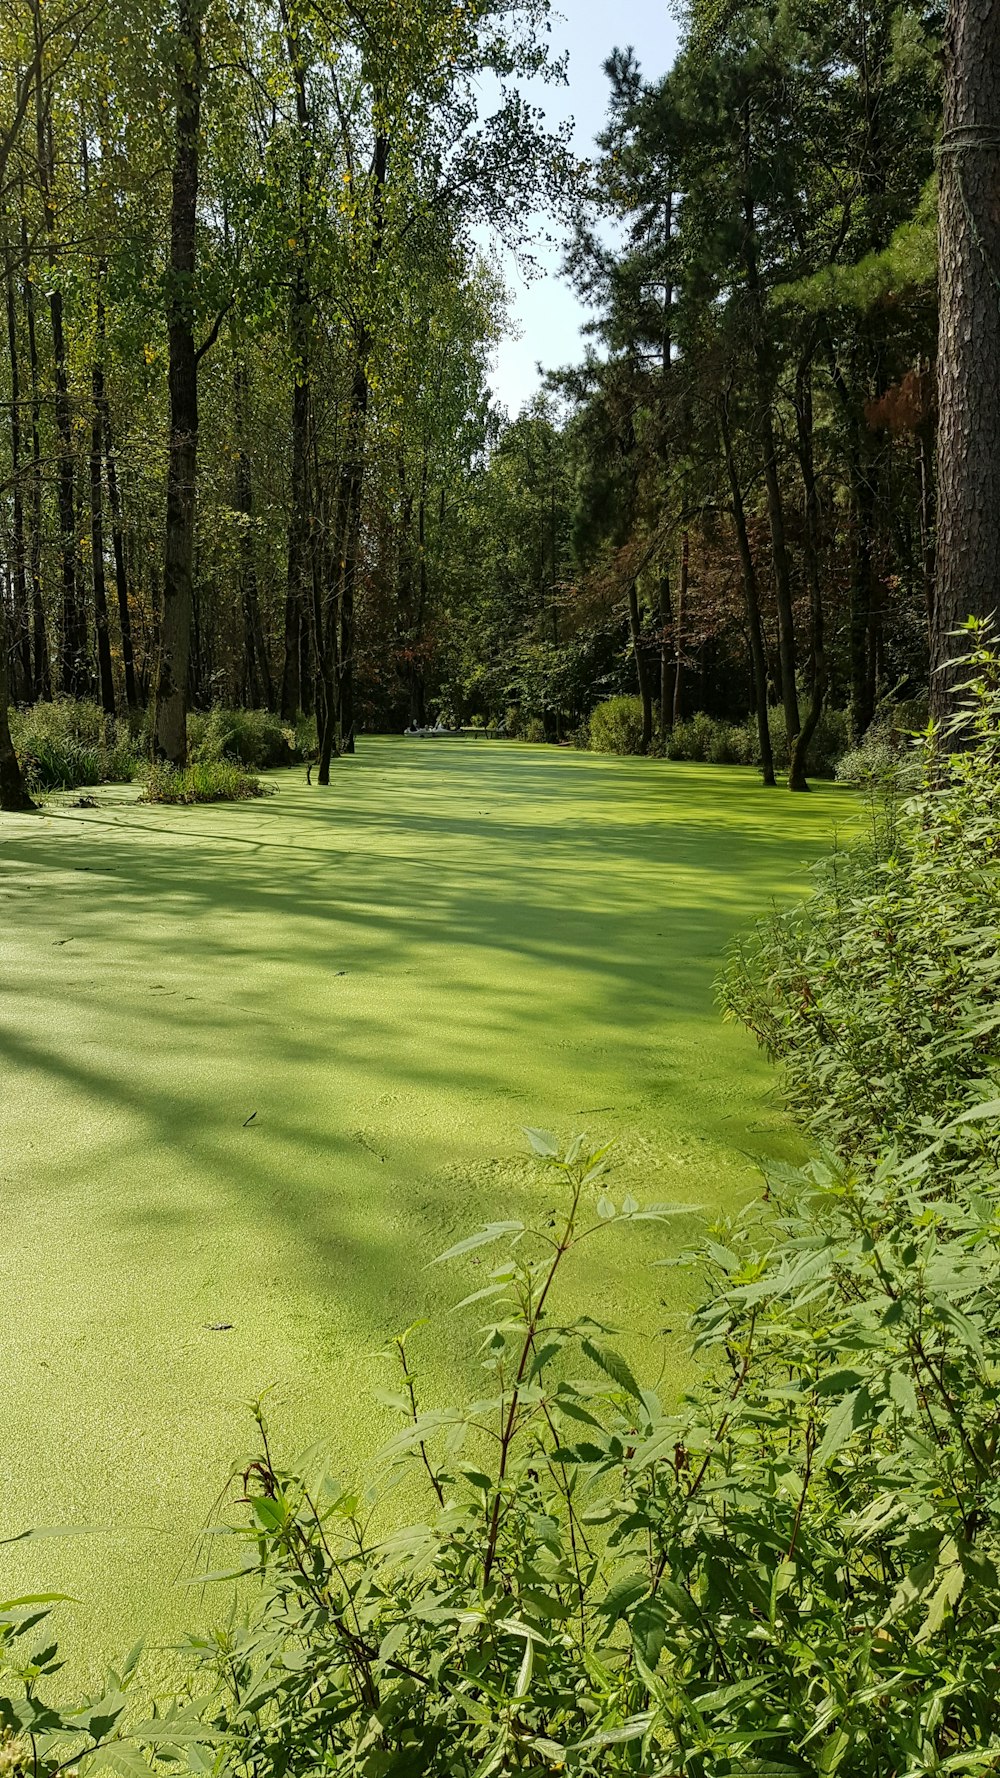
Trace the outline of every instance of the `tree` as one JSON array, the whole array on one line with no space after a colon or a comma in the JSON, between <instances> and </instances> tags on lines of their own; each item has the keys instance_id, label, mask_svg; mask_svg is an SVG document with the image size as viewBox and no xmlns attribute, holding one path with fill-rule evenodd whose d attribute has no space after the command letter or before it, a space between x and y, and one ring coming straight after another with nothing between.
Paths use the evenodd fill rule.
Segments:
<instances>
[{"instance_id":1,"label":"tree","mask_svg":"<svg viewBox=\"0 0 1000 1778\"><path fill-rule=\"evenodd\" d=\"M167 319L169 350L169 442L163 595L153 746L158 756L180 767L186 762L186 718L192 620L198 430L198 349L195 342L196 235L200 147L202 71L202 0L178 0L175 64L176 104L169 270L167 288Z\"/></svg>"},{"instance_id":2,"label":"tree","mask_svg":"<svg viewBox=\"0 0 1000 1778\"><path fill-rule=\"evenodd\" d=\"M938 491L936 600L933 621L932 700L937 717L944 719L954 712L957 682L964 676L948 664L956 651L953 633L968 617L989 618L1000 612L1000 229L1000 8L990 0L951 0L947 27L944 123L940 163L940 320L938 370Z\"/></svg>"}]
</instances>

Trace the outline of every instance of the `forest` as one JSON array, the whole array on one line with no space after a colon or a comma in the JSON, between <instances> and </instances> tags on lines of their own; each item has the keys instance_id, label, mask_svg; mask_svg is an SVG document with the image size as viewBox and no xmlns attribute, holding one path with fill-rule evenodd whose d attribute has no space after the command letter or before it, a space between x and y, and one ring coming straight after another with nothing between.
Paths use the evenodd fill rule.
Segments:
<instances>
[{"instance_id":1,"label":"forest","mask_svg":"<svg viewBox=\"0 0 1000 1778\"><path fill-rule=\"evenodd\" d=\"M126 31L114 7L18 1L6 18L0 54L14 104L2 143L2 228L7 324L3 453L6 701L18 709L52 699L92 700L156 759L187 763L186 712L245 706L314 725L320 782L360 734L442 721L585 745L591 713L614 696L639 697L611 726L619 743L641 752L699 744L681 725L700 713L738 729L735 757L804 789L812 756L825 771L899 701L918 714L963 602L949 590L937 618L937 210L941 7L923 4L694 7L670 73L641 68L627 48L609 56L607 124L590 161L580 162L517 83L565 77L546 47L546 5L267 7L130 8ZM521 219L532 207L568 228L568 273L589 306L591 343L583 363L550 367L545 390L513 419L490 397L489 356L506 322L498 246L531 255Z\"/></svg>"},{"instance_id":2,"label":"forest","mask_svg":"<svg viewBox=\"0 0 1000 1778\"><path fill-rule=\"evenodd\" d=\"M602 111L585 149L560 97L585 100L590 0L266 0L6 0L0 23L0 1301L0 1778L985 1778L1000 1771L1000 16L998 0L689 0L600 19ZM526 281L584 317L513 412L499 377Z\"/></svg>"}]
</instances>

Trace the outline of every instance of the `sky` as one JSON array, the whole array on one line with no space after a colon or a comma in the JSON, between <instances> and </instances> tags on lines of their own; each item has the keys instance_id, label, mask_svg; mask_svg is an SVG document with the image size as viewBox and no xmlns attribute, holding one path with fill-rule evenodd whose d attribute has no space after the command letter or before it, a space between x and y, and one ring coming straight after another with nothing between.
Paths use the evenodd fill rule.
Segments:
<instances>
[{"instance_id":1,"label":"sky","mask_svg":"<svg viewBox=\"0 0 1000 1778\"><path fill-rule=\"evenodd\" d=\"M552 123L572 117L575 125L574 146L579 154L588 154L604 122L609 88L602 67L614 47L634 46L645 75L652 80L668 71L677 49L677 28L665 0L556 0L562 16L553 21L552 41L555 54L569 51L568 87L531 86L530 97L544 107ZM541 243L534 250L543 275L527 284L511 258L505 258L502 269L512 291L512 322L521 337L508 337L497 350L492 382L496 395L514 416L539 388L538 362L548 369L575 362L582 356L581 328L588 316L566 280L560 276L561 250Z\"/></svg>"}]
</instances>

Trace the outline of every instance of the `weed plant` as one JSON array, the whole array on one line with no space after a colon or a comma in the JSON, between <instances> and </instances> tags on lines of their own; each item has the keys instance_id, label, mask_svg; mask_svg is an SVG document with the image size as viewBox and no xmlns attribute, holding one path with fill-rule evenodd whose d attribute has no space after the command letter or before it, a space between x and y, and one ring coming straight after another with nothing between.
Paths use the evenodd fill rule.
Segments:
<instances>
[{"instance_id":1,"label":"weed plant","mask_svg":"<svg viewBox=\"0 0 1000 1778\"><path fill-rule=\"evenodd\" d=\"M147 767L140 802L162 804L189 804L249 800L270 794L270 789L258 779L230 761L222 760L195 761L181 770L162 762L155 762Z\"/></svg>"},{"instance_id":2,"label":"weed plant","mask_svg":"<svg viewBox=\"0 0 1000 1778\"><path fill-rule=\"evenodd\" d=\"M108 782L129 782L137 775L140 765L137 747L126 722L118 723L106 717L98 704L61 699L11 711L11 732L29 790L36 791L78 788Z\"/></svg>"}]
</instances>

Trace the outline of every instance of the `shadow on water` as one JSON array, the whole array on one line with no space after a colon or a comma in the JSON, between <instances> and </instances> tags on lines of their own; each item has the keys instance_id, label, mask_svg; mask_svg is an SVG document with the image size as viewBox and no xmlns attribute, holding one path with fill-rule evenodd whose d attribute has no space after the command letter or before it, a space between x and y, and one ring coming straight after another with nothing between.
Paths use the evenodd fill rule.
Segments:
<instances>
[{"instance_id":1,"label":"shadow on water","mask_svg":"<svg viewBox=\"0 0 1000 1778\"><path fill-rule=\"evenodd\" d=\"M235 1401L278 1377L291 1378L290 1435L335 1420L349 1448L369 1429L366 1352L398 1323L453 1295L452 1283L420 1268L456 1229L538 1192L517 1128L538 1121L569 1131L595 1110L601 1135L619 1134L623 1175L711 1208L745 1195L760 1125L776 1124L767 1075L742 1034L720 1027L711 982L732 932L798 884L852 804L842 792L798 800L764 795L749 774L474 743L416 745L368 742L325 793L292 773L274 775L278 795L264 803L183 810L140 807L109 791L87 812L53 802L43 818L12 818L0 826L0 931L5 1289L12 1331L0 1368L14 1436L23 1442L9 1512L72 1519L95 1485L106 1487L112 1522L126 1529L88 1632L100 1643L141 1600L170 1622L176 1613L141 1569L150 1559L149 1522L190 1538L244 1429ZM627 1257L580 1278L584 1298L600 1293L626 1323L656 1309L653 1287ZM446 1327L429 1367L442 1381L453 1377L465 1337ZM206 1325L233 1321L231 1343L206 1338ZM93 1590L92 1558L66 1571Z\"/></svg>"}]
</instances>

